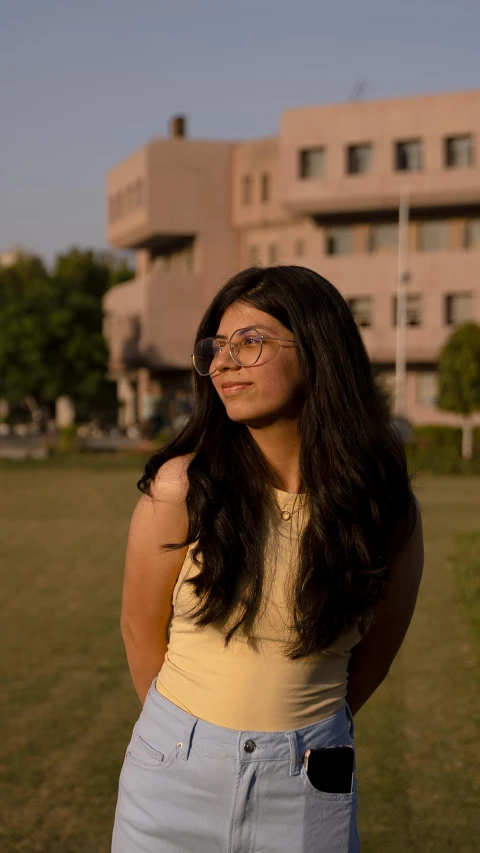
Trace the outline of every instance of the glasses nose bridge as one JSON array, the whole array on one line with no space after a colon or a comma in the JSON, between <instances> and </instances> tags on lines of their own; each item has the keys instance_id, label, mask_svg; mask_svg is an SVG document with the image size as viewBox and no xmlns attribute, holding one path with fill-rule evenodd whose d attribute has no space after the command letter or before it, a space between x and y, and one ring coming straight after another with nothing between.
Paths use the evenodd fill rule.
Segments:
<instances>
[{"instance_id":1,"label":"glasses nose bridge","mask_svg":"<svg viewBox=\"0 0 480 853\"><path fill-rule=\"evenodd\" d=\"M223 364L222 359L226 358L227 362L229 359L237 367L239 366L233 357L232 349L236 346L230 342L232 341L222 341L218 342L219 346L217 353L215 353L213 360L216 369L221 368Z\"/></svg>"}]
</instances>

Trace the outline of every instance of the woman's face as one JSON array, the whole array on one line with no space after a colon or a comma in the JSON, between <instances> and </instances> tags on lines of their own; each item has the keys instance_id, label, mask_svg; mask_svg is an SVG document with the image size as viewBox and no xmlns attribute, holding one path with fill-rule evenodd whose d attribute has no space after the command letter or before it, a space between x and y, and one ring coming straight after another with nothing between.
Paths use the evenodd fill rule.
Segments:
<instances>
[{"instance_id":1,"label":"woman's face","mask_svg":"<svg viewBox=\"0 0 480 853\"><path fill-rule=\"evenodd\" d=\"M211 376L211 381L225 406L228 417L233 421L257 427L266 426L281 420L290 420L298 418L305 398L305 385L297 348L294 344L292 333L275 318L265 312L239 302L230 306L223 315L216 334L229 340L233 332L252 326L265 336L287 339L287 341L264 341L260 358L255 365L248 367L238 365L231 357L227 344L214 360L215 371ZM221 387L227 383L244 383L238 388Z\"/></svg>"}]
</instances>

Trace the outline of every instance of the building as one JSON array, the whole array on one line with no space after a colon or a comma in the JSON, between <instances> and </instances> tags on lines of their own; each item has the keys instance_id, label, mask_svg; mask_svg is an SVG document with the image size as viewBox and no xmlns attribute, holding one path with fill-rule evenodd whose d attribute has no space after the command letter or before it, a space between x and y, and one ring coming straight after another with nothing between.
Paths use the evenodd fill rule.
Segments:
<instances>
[{"instance_id":1,"label":"building","mask_svg":"<svg viewBox=\"0 0 480 853\"><path fill-rule=\"evenodd\" d=\"M13 266L22 258L28 258L33 257L30 253L25 250L20 246L15 246L14 248L0 252L0 267L8 268Z\"/></svg>"},{"instance_id":2,"label":"building","mask_svg":"<svg viewBox=\"0 0 480 853\"><path fill-rule=\"evenodd\" d=\"M480 90L382 101L356 102L289 109L282 114L278 136L233 143L187 139L183 117L172 120L170 138L154 139L113 169L107 177L108 240L114 247L135 249L137 278L112 289L105 297L105 331L110 347L110 376L116 378L127 421L136 417L148 379L159 379L168 390L191 382L191 349L196 325L214 293L231 274L251 264L297 263L315 269L334 283L348 301L361 330L373 363L388 386L393 381L396 346L396 314L398 210L401 187L408 189L410 208L408 243L406 416L416 423L457 423L456 417L435 409L436 363L440 349L456 325L470 318L480 322Z\"/></svg>"}]
</instances>

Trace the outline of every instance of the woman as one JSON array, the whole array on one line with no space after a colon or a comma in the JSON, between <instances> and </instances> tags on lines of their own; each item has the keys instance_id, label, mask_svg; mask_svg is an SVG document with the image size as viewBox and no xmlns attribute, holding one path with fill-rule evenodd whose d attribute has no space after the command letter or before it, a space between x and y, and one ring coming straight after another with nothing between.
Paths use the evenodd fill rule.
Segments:
<instances>
[{"instance_id":1,"label":"woman","mask_svg":"<svg viewBox=\"0 0 480 853\"><path fill-rule=\"evenodd\" d=\"M120 777L112 853L215 853L321 853L356 853L359 849L353 717L381 683L401 645L412 616L422 572L423 554L420 512L410 486L404 451L375 385L364 345L345 301L328 281L304 267L249 268L232 278L214 298L201 321L194 344L195 405L184 429L149 461L139 485L142 495L132 517L127 549L121 626L132 679L143 708L129 743Z\"/></svg>"}]
</instances>

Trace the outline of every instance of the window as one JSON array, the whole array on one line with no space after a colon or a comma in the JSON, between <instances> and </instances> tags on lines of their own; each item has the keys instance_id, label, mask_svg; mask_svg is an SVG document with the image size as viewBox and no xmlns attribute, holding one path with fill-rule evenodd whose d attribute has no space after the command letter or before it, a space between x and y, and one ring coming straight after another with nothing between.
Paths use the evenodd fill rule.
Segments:
<instances>
[{"instance_id":1,"label":"window","mask_svg":"<svg viewBox=\"0 0 480 853\"><path fill-rule=\"evenodd\" d=\"M350 310L356 323L360 327L370 327L372 324L372 314L373 300L371 296L364 296L362 297L355 297L347 300Z\"/></svg>"},{"instance_id":2,"label":"window","mask_svg":"<svg viewBox=\"0 0 480 853\"><path fill-rule=\"evenodd\" d=\"M142 179L138 179L135 184L135 206L143 206L143 183Z\"/></svg>"},{"instance_id":3,"label":"window","mask_svg":"<svg viewBox=\"0 0 480 853\"><path fill-rule=\"evenodd\" d=\"M262 173L261 178L261 201L264 203L268 202L270 197L270 177L268 173Z\"/></svg>"},{"instance_id":4,"label":"window","mask_svg":"<svg viewBox=\"0 0 480 853\"><path fill-rule=\"evenodd\" d=\"M300 257L304 255L305 253L305 243L303 239L299 238L294 241L294 254L296 257Z\"/></svg>"},{"instance_id":5,"label":"window","mask_svg":"<svg viewBox=\"0 0 480 853\"><path fill-rule=\"evenodd\" d=\"M259 249L257 245L253 245L249 247L249 262L251 266L257 266L260 262L260 254Z\"/></svg>"},{"instance_id":6,"label":"window","mask_svg":"<svg viewBox=\"0 0 480 853\"><path fill-rule=\"evenodd\" d=\"M480 217L467 220L466 224L465 235L465 248L480 248Z\"/></svg>"},{"instance_id":7,"label":"window","mask_svg":"<svg viewBox=\"0 0 480 853\"><path fill-rule=\"evenodd\" d=\"M347 174L364 174L369 172L371 166L372 152L372 146L369 142L365 144L347 146Z\"/></svg>"},{"instance_id":8,"label":"window","mask_svg":"<svg viewBox=\"0 0 480 853\"><path fill-rule=\"evenodd\" d=\"M434 407L436 406L437 389L437 374L433 372L418 372L416 375L415 389L416 401L417 405L423 406Z\"/></svg>"},{"instance_id":9,"label":"window","mask_svg":"<svg viewBox=\"0 0 480 853\"><path fill-rule=\"evenodd\" d=\"M445 323L448 325L458 325L470 321L472 317L472 293L457 293L455 294L449 294L445 296Z\"/></svg>"},{"instance_id":10,"label":"window","mask_svg":"<svg viewBox=\"0 0 480 853\"><path fill-rule=\"evenodd\" d=\"M417 249L420 251L438 251L448 249L448 220L431 220L419 222L417 226Z\"/></svg>"},{"instance_id":11,"label":"window","mask_svg":"<svg viewBox=\"0 0 480 853\"><path fill-rule=\"evenodd\" d=\"M117 216L119 217L123 215L125 209L124 202L124 196L125 196L124 192L119 192L117 196Z\"/></svg>"},{"instance_id":12,"label":"window","mask_svg":"<svg viewBox=\"0 0 480 853\"><path fill-rule=\"evenodd\" d=\"M422 169L422 162L423 158L422 153L422 142L418 139L413 140L397 142L395 148L395 166L397 171L417 171Z\"/></svg>"},{"instance_id":13,"label":"window","mask_svg":"<svg viewBox=\"0 0 480 853\"><path fill-rule=\"evenodd\" d=\"M473 165L473 137L469 134L464 135L454 136L445 139L444 161L446 168L455 167L467 167Z\"/></svg>"},{"instance_id":14,"label":"window","mask_svg":"<svg viewBox=\"0 0 480 853\"><path fill-rule=\"evenodd\" d=\"M109 218L110 222L114 221L116 217L117 206L116 202L116 198L117 197L113 196L109 198Z\"/></svg>"},{"instance_id":15,"label":"window","mask_svg":"<svg viewBox=\"0 0 480 853\"><path fill-rule=\"evenodd\" d=\"M245 175L242 180L242 203L245 205L250 205L252 201L253 191L253 180L251 175Z\"/></svg>"},{"instance_id":16,"label":"window","mask_svg":"<svg viewBox=\"0 0 480 853\"><path fill-rule=\"evenodd\" d=\"M313 179L322 177L324 173L325 159L325 150L322 146L318 148L308 149L300 151L300 164L299 162L300 177L305 179L308 178Z\"/></svg>"},{"instance_id":17,"label":"window","mask_svg":"<svg viewBox=\"0 0 480 853\"><path fill-rule=\"evenodd\" d=\"M352 249L352 230L350 226L339 226L326 229L326 239L325 250L327 255L347 255L351 253Z\"/></svg>"},{"instance_id":18,"label":"window","mask_svg":"<svg viewBox=\"0 0 480 853\"><path fill-rule=\"evenodd\" d=\"M398 248L398 223L380 223L372 225L370 233L370 252L397 252Z\"/></svg>"},{"instance_id":19,"label":"window","mask_svg":"<svg viewBox=\"0 0 480 853\"><path fill-rule=\"evenodd\" d=\"M420 294L406 294L406 326L422 326L422 300ZM392 302L392 324L396 327L398 314L397 297L394 295Z\"/></svg>"},{"instance_id":20,"label":"window","mask_svg":"<svg viewBox=\"0 0 480 853\"><path fill-rule=\"evenodd\" d=\"M134 206L134 201L135 191L133 185L129 185L125 191L125 206L126 212L130 212Z\"/></svg>"},{"instance_id":21,"label":"window","mask_svg":"<svg viewBox=\"0 0 480 853\"><path fill-rule=\"evenodd\" d=\"M275 244L270 244L268 251L268 256L269 264L273 264L277 262L278 260L278 252L277 245Z\"/></svg>"}]
</instances>

